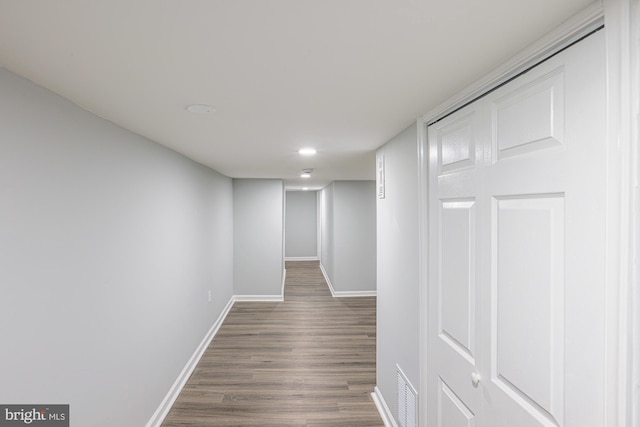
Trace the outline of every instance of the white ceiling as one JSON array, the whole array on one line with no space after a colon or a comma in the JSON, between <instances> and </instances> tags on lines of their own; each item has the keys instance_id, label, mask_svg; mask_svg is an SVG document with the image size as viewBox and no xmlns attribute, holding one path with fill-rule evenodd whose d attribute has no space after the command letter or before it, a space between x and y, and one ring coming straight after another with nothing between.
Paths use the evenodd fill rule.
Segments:
<instances>
[{"instance_id":1,"label":"white ceiling","mask_svg":"<svg viewBox=\"0 0 640 427\"><path fill-rule=\"evenodd\" d=\"M282 178L289 188L320 187L333 180L374 179L374 151L422 115L588 5L592 0L110 0L0 0L0 64L101 116L231 177ZM184 107L195 102L213 105L218 111L208 115L188 113ZM312 158L302 158L295 152L302 146L315 146L319 154ZM301 168L315 168L312 179L304 181L299 178Z\"/></svg>"}]
</instances>

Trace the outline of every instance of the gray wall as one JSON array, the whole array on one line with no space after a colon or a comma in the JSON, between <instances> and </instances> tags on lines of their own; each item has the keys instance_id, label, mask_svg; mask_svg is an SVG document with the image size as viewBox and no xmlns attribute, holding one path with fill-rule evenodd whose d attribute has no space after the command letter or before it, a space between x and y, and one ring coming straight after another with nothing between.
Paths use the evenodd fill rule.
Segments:
<instances>
[{"instance_id":1,"label":"gray wall","mask_svg":"<svg viewBox=\"0 0 640 427\"><path fill-rule=\"evenodd\" d=\"M124 130L81 109L66 100L0 68L0 269L0 403L70 403L72 426L114 425L139 427L147 422L233 293L232 180L137 135ZM208 289L212 290L214 302L208 303Z\"/></svg>"},{"instance_id":2,"label":"gray wall","mask_svg":"<svg viewBox=\"0 0 640 427\"><path fill-rule=\"evenodd\" d=\"M285 256L288 258L317 258L317 236L318 232L317 211L317 191L286 191L285 237Z\"/></svg>"},{"instance_id":3,"label":"gray wall","mask_svg":"<svg viewBox=\"0 0 640 427\"><path fill-rule=\"evenodd\" d=\"M334 245L334 218L333 195L334 183L331 183L320 191L318 197L320 205L319 214L320 212L320 238L321 242L320 247L320 262L326 274L333 280L334 275L334 256L335 252Z\"/></svg>"},{"instance_id":4,"label":"gray wall","mask_svg":"<svg viewBox=\"0 0 640 427\"><path fill-rule=\"evenodd\" d=\"M283 241L284 221L284 189L282 180L270 179L233 179L234 219L234 242L233 246L234 260L234 290L236 295L267 296L282 296L282 287L284 263Z\"/></svg>"},{"instance_id":5,"label":"gray wall","mask_svg":"<svg viewBox=\"0 0 640 427\"><path fill-rule=\"evenodd\" d=\"M322 217L321 221L322 233L322 256L321 261L327 273L336 292L371 292L376 290L376 194L374 181L335 181L323 190L321 195L322 207Z\"/></svg>"},{"instance_id":6,"label":"gray wall","mask_svg":"<svg viewBox=\"0 0 640 427\"><path fill-rule=\"evenodd\" d=\"M417 129L415 123L378 150L377 156L385 155L385 198L377 200L377 240L377 385L390 410L395 414L397 405L396 364L400 366L412 384L419 393L419 311L418 244L418 180Z\"/></svg>"}]
</instances>

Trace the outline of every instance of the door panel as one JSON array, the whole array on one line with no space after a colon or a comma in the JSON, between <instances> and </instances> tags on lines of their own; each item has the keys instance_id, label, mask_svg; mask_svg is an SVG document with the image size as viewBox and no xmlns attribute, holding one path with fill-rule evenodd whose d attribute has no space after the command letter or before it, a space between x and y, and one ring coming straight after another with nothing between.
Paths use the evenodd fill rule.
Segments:
<instances>
[{"instance_id":1,"label":"door panel","mask_svg":"<svg viewBox=\"0 0 640 427\"><path fill-rule=\"evenodd\" d=\"M438 196L433 205L437 218L429 234L435 237L429 242L437 268L430 270L432 281L438 285L429 289L429 299L434 302L434 309L429 311L429 340L433 342L432 363L440 368L431 378L428 386L438 410L428 412L428 425L453 427L477 425L475 413L479 407L480 400L471 380L471 374L477 371L478 350L476 340L478 336L476 329L480 324L477 289L478 242L476 237L477 215L478 170L476 163L483 160L476 155L484 153L477 145L481 120L474 107L469 107L429 128L429 139L435 143L429 148L438 153L433 159L433 190Z\"/></svg>"},{"instance_id":2,"label":"door panel","mask_svg":"<svg viewBox=\"0 0 640 427\"><path fill-rule=\"evenodd\" d=\"M451 172L465 168L473 167L475 163L475 136L473 130L473 123L474 115L471 113L457 117L449 122L438 130L437 137L438 150L441 154L440 155L439 169L441 174Z\"/></svg>"},{"instance_id":3,"label":"door panel","mask_svg":"<svg viewBox=\"0 0 640 427\"><path fill-rule=\"evenodd\" d=\"M429 147L429 266L427 349L427 426L524 427L604 427L604 308L606 184L604 35L598 32L479 100L430 126L427 132Z\"/></svg>"},{"instance_id":4,"label":"door panel","mask_svg":"<svg viewBox=\"0 0 640 427\"><path fill-rule=\"evenodd\" d=\"M441 231L440 240L441 262L440 270L442 275L440 281L439 334L440 338L473 364L475 356L475 287L473 282L475 278L475 216L474 201L449 201L442 203L441 212Z\"/></svg>"},{"instance_id":5,"label":"door panel","mask_svg":"<svg viewBox=\"0 0 640 427\"><path fill-rule=\"evenodd\" d=\"M562 145L564 138L564 68L560 67L551 71L537 79L515 90L511 90L505 95L492 102L492 118L494 125L494 139L493 150L499 158L528 153L533 151Z\"/></svg>"},{"instance_id":6,"label":"door panel","mask_svg":"<svg viewBox=\"0 0 640 427\"><path fill-rule=\"evenodd\" d=\"M438 389L438 408L439 410L438 427L475 427L475 416L460 398L440 379Z\"/></svg>"},{"instance_id":7,"label":"door panel","mask_svg":"<svg viewBox=\"0 0 640 427\"><path fill-rule=\"evenodd\" d=\"M550 419L559 419L561 415L564 381L564 353L563 348L564 326L564 194L493 199L492 218L492 275L493 279L492 288L492 375L495 385L514 401L531 409Z\"/></svg>"}]
</instances>

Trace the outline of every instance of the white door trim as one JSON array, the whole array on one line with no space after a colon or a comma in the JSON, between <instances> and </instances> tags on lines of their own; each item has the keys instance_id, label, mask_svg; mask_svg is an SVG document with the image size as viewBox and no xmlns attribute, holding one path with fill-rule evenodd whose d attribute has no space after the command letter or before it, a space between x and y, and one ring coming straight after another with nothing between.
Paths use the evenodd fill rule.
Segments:
<instances>
[{"instance_id":1,"label":"white door trim","mask_svg":"<svg viewBox=\"0 0 640 427\"><path fill-rule=\"evenodd\" d=\"M630 43L628 47L630 55L628 77L629 111L626 113L630 119L629 127L630 149L630 187L629 191L632 202L630 213L632 219L630 236L631 244L631 251L630 258L634 261L631 266L631 272L629 280L629 291L632 303L626 322L630 327L631 342L625 354L629 355L630 360L629 367L631 380L626 390L626 400L630 413L626 427L640 427L640 260L640 116L640 0L633 0L623 15L630 15L630 21L629 34L621 37L627 36Z\"/></svg>"},{"instance_id":2,"label":"white door trim","mask_svg":"<svg viewBox=\"0 0 640 427\"><path fill-rule=\"evenodd\" d=\"M427 364L428 310L428 251L429 227L428 214L429 210L428 195L428 166L429 156L427 147L427 124L421 116L417 120L418 181L418 196L419 222L418 226L419 236L419 250L418 254L419 266L419 333L419 388L418 401L419 427L426 427L426 418L428 402L426 393L427 387Z\"/></svg>"},{"instance_id":3,"label":"white door trim","mask_svg":"<svg viewBox=\"0 0 640 427\"><path fill-rule=\"evenodd\" d=\"M638 160L640 144L638 137L638 109L640 94L640 81L638 63L640 44L638 27L640 23L638 0L604 0L605 28L607 51L607 107L609 159L610 176L608 184L610 197L608 203L612 208L608 226L611 231L608 236L607 253L612 255L612 259L608 262L606 306L608 316L607 335L609 339L607 346L608 369L607 374L606 393L611 399L606 402L606 425L626 427L640 427L640 395L638 391L640 363L640 327L637 322L640 306L638 298L640 274L637 265L640 242L640 208L638 186L640 175Z\"/></svg>"},{"instance_id":4,"label":"white door trim","mask_svg":"<svg viewBox=\"0 0 640 427\"><path fill-rule=\"evenodd\" d=\"M640 427L640 310L640 215L640 152L638 108L640 96L640 82L638 60L640 48L638 13L640 9L639 0L605 0L596 2L549 34L525 49L482 79L469 86L447 101L418 119L419 194L420 242L419 246L420 314L420 390L426 390L427 355L428 257L428 159L426 126L474 100L579 39L604 23L607 41L608 145L610 152L609 158L608 199L608 241L606 314L607 324L607 371L605 419L603 425L625 427ZM420 426L426 427L427 395L420 393Z\"/></svg>"}]
</instances>

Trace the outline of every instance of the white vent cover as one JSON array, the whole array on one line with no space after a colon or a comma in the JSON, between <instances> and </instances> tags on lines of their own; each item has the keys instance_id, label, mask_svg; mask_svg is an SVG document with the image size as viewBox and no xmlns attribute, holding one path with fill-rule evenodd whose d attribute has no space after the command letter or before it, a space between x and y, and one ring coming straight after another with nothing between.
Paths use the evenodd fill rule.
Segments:
<instances>
[{"instance_id":1,"label":"white vent cover","mask_svg":"<svg viewBox=\"0 0 640 427\"><path fill-rule=\"evenodd\" d=\"M404 373L398 365L396 365L397 369L397 416L401 427L417 427L418 423L417 410L417 393L415 389L406 377Z\"/></svg>"}]
</instances>

